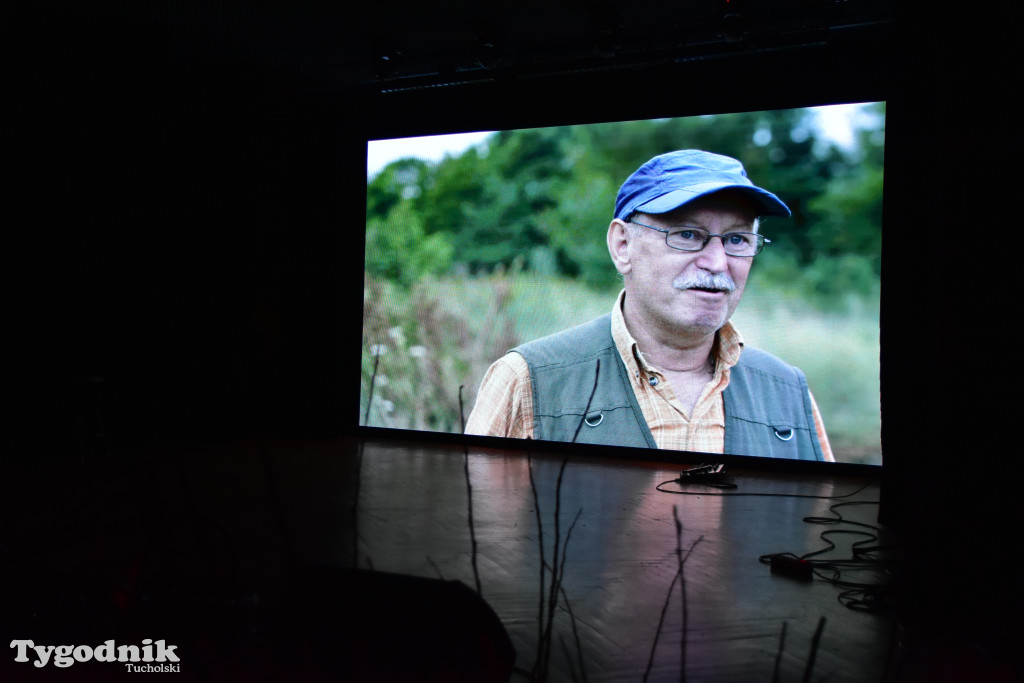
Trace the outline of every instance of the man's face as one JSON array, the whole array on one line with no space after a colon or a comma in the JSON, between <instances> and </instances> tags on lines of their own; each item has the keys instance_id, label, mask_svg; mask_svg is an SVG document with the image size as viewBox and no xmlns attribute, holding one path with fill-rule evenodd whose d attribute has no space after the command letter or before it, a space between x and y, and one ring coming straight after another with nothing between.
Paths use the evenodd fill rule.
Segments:
<instances>
[{"instance_id":1,"label":"man's face","mask_svg":"<svg viewBox=\"0 0 1024 683\"><path fill-rule=\"evenodd\" d=\"M713 237L700 252L681 251L667 246L664 233L642 227L630 226L631 236L626 247L627 265L624 274L628 315L627 320L638 322L659 336L670 335L677 338L697 340L713 334L729 320L741 300L753 259L726 255L721 239ZM671 229L683 226L702 228L712 234L726 234L730 232L754 232L755 215L742 199L726 192L699 198L667 214L640 214L634 219L656 228Z\"/></svg>"}]
</instances>

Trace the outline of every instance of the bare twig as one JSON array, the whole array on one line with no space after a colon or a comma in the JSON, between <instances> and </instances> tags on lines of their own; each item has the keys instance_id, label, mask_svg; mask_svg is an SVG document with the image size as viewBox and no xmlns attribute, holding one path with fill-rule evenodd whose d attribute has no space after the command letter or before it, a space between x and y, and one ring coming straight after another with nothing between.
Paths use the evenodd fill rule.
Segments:
<instances>
[{"instance_id":1,"label":"bare twig","mask_svg":"<svg viewBox=\"0 0 1024 683\"><path fill-rule=\"evenodd\" d=\"M359 501L361 482L361 469L363 457L365 440L360 436L356 465L352 510L352 565L354 569L358 569L359 541L359 525L358 521ZM374 391L376 378L379 366L380 354L375 352L373 370L371 376L367 404L363 422L363 426L368 426Z\"/></svg>"},{"instance_id":2,"label":"bare twig","mask_svg":"<svg viewBox=\"0 0 1024 683\"><path fill-rule=\"evenodd\" d=\"M557 577L558 579L558 588L561 589L561 580L564 574L565 561L567 556L567 551L572 532L582 512L582 508L579 508L573 521L566 533L565 542L562 548L562 555L558 569Z\"/></svg>"},{"instance_id":3,"label":"bare twig","mask_svg":"<svg viewBox=\"0 0 1024 683\"><path fill-rule=\"evenodd\" d=\"M773 676L773 683L779 683L780 679L780 669L782 657L784 649L785 639L786 635L787 623L783 621L779 639L779 645L775 661Z\"/></svg>"},{"instance_id":4,"label":"bare twig","mask_svg":"<svg viewBox=\"0 0 1024 683\"><path fill-rule=\"evenodd\" d=\"M540 674L546 679L551 653L551 642L554 616L557 603L557 594L560 577L556 574L556 570L559 566L560 540L560 523L561 489L564 472L568 462L568 458L564 458L560 469L556 484L555 509L554 513L555 535L552 554L552 574L549 586L549 594L547 610L547 623L544 630L544 636L542 641L543 655L540 662Z\"/></svg>"},{"instance_id":5,"label":"bare twig","mask_svg":"<svg viewBox=\"0 0 1024 683\"><path fill-rule=\"evenodd\" d=\"M468 445L463 437L464 453L464 472L467 490L468 522L471 544L471 561L477 594L482 596L482 591L477 562L477 546L473 514L472 493L472 487L469 468L469 456ZM460 385L458 393L461 425L463 436L465 433L465 422L462 393L464 386Z\"/></svg>"},{"instance_id":6,"label":"bare twig","mask_svg":"<svg viewBox=\"0 0 1024 683\"><path fill-rule=\"evenodd\" d=\"M552 583L557 595L561 595L564 600L566 595L562 584L568 547L572 532L582 512L582 508L580 508L566 533L565 541L562 547L561 557L557 571L553 567L551 572L552 578ZM574 633L576 635L575 618L570 608L569 612ZM553 629L553 614L551 614L551 621L549 621L549 641L550 639L550 630ZM549 609L553 611L556 605L553 600ZM578 655L580 653L578 636L577 641ZM550 645L548 648L548 657L550 657ZM545 664L545 676L547 672L547 664Z\"/></svg>"},{"instance_id":7,"label":"bare twig","mask_svg":"<svg viewBox=\"0 0 1024 683\"><path fill-rule=\"evenodd\" d=\"M575 642L577 657L582 683L587 683L586 671L582 651L582 646L577 627L577 621L566 593L563 586L559 585L559 589L565 606L563 609L569 614L573 637Z\"/></svg>"},{"instance_id":8,"label":"bare twig","mask_svg":"<svg viewBox=\"0 0 1024 683\"><path fill-rule=\"evenodd\" d=\"M679 518L677 506L673 506L673 513L677 539L677 550L676 550L681 591L682 624L681 633L680 651L681 655L680 670L680 682L684 683L686 678L687 614L686 589L685 575L683 571L682 539L683 531L683 527Z\"/></svg>"},{"instance_id":9,"label":"bare twig","mask_svg":"<svg viewBox=\"0 0 1024 683\"><path fill-rule=\"evenodd\" d=\"M540 553L540 569L537 652L531 674L533 681L547 681L549 672L554 638L554 620L560 597L564 600L563 610L569 614L577 653L577 661L582 679L586 683L586 673L583 661L581 643L574 614L562 584L567 557L568 546L573 532L582 512L580 508L562 539L560 526L561 504L561 488L569 458L563 459L556 484L554 517L555 533L551 562L546 561L542 527L542 518L530 451L527 452L527 461L538 529L538 541ZM570 658L571 675L576 681L576 669ZM565 641L559 636L565 650ZM566 656L570 656L566 648Z\"/></svg>"},{"instance_id":10,"label":"bare twig","mask_svg":"<svg viewBox=\"0 0 1024 683\"><path fill-rule=\"evenodd\" d=\"M371 376L366 411L364 415L363 425L368 426L369 422L369 418L375 386L375 382L378 370L380 357L380 353L374 353L374 364Z\"/></svg>"},{"instance_id":11,"label":"bare twig","mask_svg":"<svg viewBox=\"0 0 1024 683\"><path fill-rule=\"evenodd\" d=\"M567 646L564 637L560 635L559 638L564 653L570 669L570 678L573 683L578 683L575 667L573 663Z\"/></svg>"},{"instance_id":12,"label":"bare twig","mask_svg":"<svg viewBox=\"0 0 1024 683\"><path fill-rule=\"evenodd\" d=\"M703 539L703 534L694 541L694 542L679 563L679 567L670 584L668 592L662 608L651 649L648 661L642 680L646 681L650 673L657 645L663 625L666 612L670 603L673 590L676 584L682 577L684 565L696 547Z\"/></svg>"},{"instance_id":13,"label":"bare twig","mask_svg":"<svg viewBox=\"0 0 1024 683\"><path fill-rule=\"evenodd\" d=\"M803 683L809 683L821 637L824 627L826 621L825 617L821 617L812 639L811 648L808 659L802 679Z\"/></svg>"},{"instance_id":14,"label":"bare twig","mask_svg":"<svg viewBox=\"0 0 1024 683\"><path fill-rule=\"evenodd\" d=\"M444 577L440 569L434 561L427 555L427 561L434 569L437 573L439 578L444 581Z\"/></svg>"},{"instance_id":15,"label":"bare twig","mask_svg":"<svg viewBox=\"0 0 1024 683\"><path fill-rule=\"evenodd\" d=\"M695 548L703 539L703 535L699 536L691 546L682 560L682 564L685 564L689 557L692 553ZM682 568L681 564L680 571Z\"/></svg>"},{"instance_id":16,"label":"bare twig","mask_svg":"<svg viewBox=\"0 0 1024 683\"><path fill-rule=\"evenodd\" d=\"M643 683L647 681L652 666L657 645L663 625L666 612L670 603L673 590L681 574L677 571L670 584L659 618L654 639L651 648L647 664L642 679Z\"/></svg>"},{"instance_id":17,"label":"bare twig","mask_svg":"<svg viewBox=\"0 0 1024 683\"><path fill-rule=\"evenodd\" d=\"M535 673L539 666L542 653L542 645L544 634L545 592L545 571L546 567L541 514L539 499L533 474L531 452L528 448L527 453L527 460L530 483L534 502L538 534L538 541L540 556L540 572L539 595L537 650L536 657L533 667Z\"/></svg>"}]
</instances>

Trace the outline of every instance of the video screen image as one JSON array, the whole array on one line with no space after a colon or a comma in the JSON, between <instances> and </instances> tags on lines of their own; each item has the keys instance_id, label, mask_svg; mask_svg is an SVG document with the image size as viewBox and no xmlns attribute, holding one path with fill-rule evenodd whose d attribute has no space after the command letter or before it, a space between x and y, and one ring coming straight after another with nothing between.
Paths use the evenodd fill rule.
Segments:
<instances>
[{"instance_id":1,"label":"video screen image","mask_svg":"<svg viewBox=\"0 0 1024 683\"><path fill-rule=\"evenodd\" d=\"M752 259L742 296L727 325L746 349L759 349L800 370L810 394L808 424L827 461L880 465L879 308L881 285L885 102L836 105L369 141L367 150L366 233L359 425L454 434L481 421L474 413L488 369L510 350L610 314L627 285L609 254L608 235L620 187L645 161L674 150L703 150L739 160L753 184L778 196L792 212L792 217L764 216L755 228L767 242ZM776 457L785 452L748 445L737 451L721 415L735 405L721 398L729 386L666 400L680 415L666 417L646 434L681 451ZM602 432L589 426L604 417L583 414L571 437L586 442ZM510 414L516 436L539 436L522 426L523 405L515 405ZM635 420L650 423L650 406L637 393ZM603 395L615 389L590 379L601 386L572 391ZM791 436L785 423L773 428L779 442ZM509 400L530 403L529 373L525 394ZM606 360L604 382L616 368ZM620 346L622 366L633 369Z\"/></svg>"}]
</instances>

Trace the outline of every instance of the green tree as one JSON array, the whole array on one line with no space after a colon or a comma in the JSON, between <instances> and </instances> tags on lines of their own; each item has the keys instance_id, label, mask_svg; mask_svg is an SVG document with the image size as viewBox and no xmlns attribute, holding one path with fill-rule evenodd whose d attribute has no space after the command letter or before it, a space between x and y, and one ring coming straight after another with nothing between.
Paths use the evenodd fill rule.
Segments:
<instances>
[{"instance_id":1,"label":"green tree","mask_svg":"<svg viewBox=\"0 0 1024 683\"><path fill-rule=\"evenodd\" d=\"M466 264L470 271L489 270L499 265L507 267L527 257L534 248L547 246L548 237L539 227L540 216L558 204L558 184L571 173L561 162L563 143L568 134L567 129L548 128L497 133L489 142L486 158L473 148L457 157L447 157L439 163L421 185L422 191L414 201L428 235L448 229L458 237L457 261Z\"/></svg>"},{"instance_id":2,"label":"green tree","mask_svg":"<svg viewBox=\"0 0 1024 683\"><path fill-rule=\"evenodd\" d=\"M485 272L522 262L527 270L576 277L596 287L615 283L615 273L608 259L605 236L619 186L630 173L653 156L675 149L699 148L741 158L752 180L780 196L794 212L792 219L769 218L761 228L773 241L761 269L775 278L810 282L811 291L868 291L879 272L882 167L880 130L885 106L875 106L873 125L864 126L854 150L845 150L817 137L811 110L785 110L508 131L493 134L483 150L474 147L434 164L409 159L393 163L372 182L367 194L369 249L396 245L405 250L400 258L368 254L368 261L379 273L406 281L418 272L437 272L446 263L462 263L471 272ZM383 236L384 225L389 230L401 229L404 234Z\"/></svg>"},{"instance_id":3,"label":"green tree","mask_svg":"<svg viewBox=\"0 0 1024 683\"><path fill-rule=\"evenodd\" d=\"M428 166L420 160L404 160L390 165L368 186L366 236L365 269L369 274L399 283L408 288L425 275L443 273L450 267L453 251L453 235L447 231L439 231L429 235L424 227L422 216L414 207L412 199L420 193L420 181L429 174Z\"/></svg>"}]
</instances>

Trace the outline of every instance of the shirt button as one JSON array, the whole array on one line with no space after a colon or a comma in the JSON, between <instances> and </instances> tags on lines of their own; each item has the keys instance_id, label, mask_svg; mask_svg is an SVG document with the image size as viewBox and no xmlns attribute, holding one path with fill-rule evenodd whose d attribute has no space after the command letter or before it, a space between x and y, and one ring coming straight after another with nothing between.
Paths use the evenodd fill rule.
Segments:
<instances>
[{"instance_id":1,"label":"shirt button","mask_svg":"<svg viewBox=\"0 0 1024 683\"><path fill-rule=\"evenodd\" d=\"M652 387L657 386L657 385L659 381L657 377L656 376L652 376L648 379L649 383Z\"/></svg>"}]
</instances>

